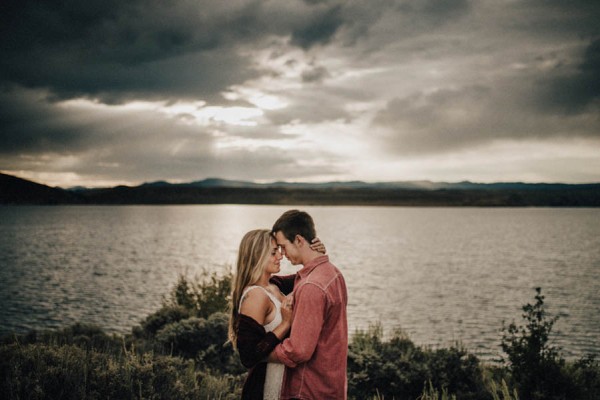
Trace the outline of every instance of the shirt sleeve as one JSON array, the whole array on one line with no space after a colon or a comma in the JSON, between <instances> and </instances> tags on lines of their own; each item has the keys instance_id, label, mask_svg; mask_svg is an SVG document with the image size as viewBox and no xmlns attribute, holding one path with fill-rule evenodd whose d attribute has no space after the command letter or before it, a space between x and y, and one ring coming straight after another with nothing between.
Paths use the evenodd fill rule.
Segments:
<instances>
[{"instance_id":1,"label":"shirt sleeve","mask_svg":"<svg viewBox=\"0 0 600 400\"><path fill-rule=\"evenodd\" d=\"M285 340L275 348L275 353L277 357L282 363L291 368L295 368L298 365L306 362L311 359L318 343L321 331L323 327L327 303L325 292L314 284L308 283L297 289L294 296L294 304L295 312L290 334L290 337Z\"/></svg>"}]
</instances>

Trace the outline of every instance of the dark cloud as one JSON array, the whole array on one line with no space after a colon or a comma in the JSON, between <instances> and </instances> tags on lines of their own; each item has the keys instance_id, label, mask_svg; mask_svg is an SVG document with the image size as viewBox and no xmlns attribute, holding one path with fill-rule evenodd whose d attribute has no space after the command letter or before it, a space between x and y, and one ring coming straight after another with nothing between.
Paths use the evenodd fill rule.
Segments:
<instances>
[{"instance_id":1,"label":"dark cloud","mask_svg":"<svg viewBox=\"0 0 600 400\"><path fill-rule=\"evenodd\" d=\"M473 9L470 0L425 0L421 1L403 0L372 0L368 1L360 0L342 2L341 14L344 22L337 32L337 38L343 45L352 47L361 57L363 52L367 53L383 51L390 45L406 41L424 34L428 34L439 31L448 25L458 22Z\"/></svg>"},{"instance_id":2,"label":"dark cloud","mask_svg":"<svg viewBox=\"0 0 600 400\"><path fill-rule=\"evenodd\" d=\"M309 83L322 82L326 77L330 76L329 71L325 67L321 66L316 66L310 68L303 71L301 76L303 83Z\"/></svg>"},{"instance_id":3,"label":"dark cloud","mask_svg":"<svg viewBox=\"0 0 600 400\"><path fill-rule=\"evenodd\" d=\"M514 3L514 12L525 17L520 19L515 19L515 25L519 28L530 32L553 37L560 37L564 38L568 35L575 34L584 38L591 38L600 35L600 27L598 23L600 16L600 5L597 1L581 0L531 0L527 1Z\"/></svg>"},{"instance_id":4,"label":"dark cloud","mask_svg":"<svg viewBox=\"0 0 600 400\"><path fill-rule=\"evenodd\" d=\"M0 95L0 154L6 156L14 153L19 154L33 154L41 152L63 151L74 146L85 145L85 138L80 130L69 129L69 114L56 109L47 101L47 96L44 94L14 90L5 90Z\"/></svg>"},{"instance_id":5,"label":"dark cloud","mask_svg":"<svg viewBox=\"0 0 600 400\"><path fill-rule=\"evenodd\" d=\"M506 81L493 88L481 85L467 86L460 88L439 90L431 93L419 93L390 101L385 109L377 114L374 123L386 129L380 138L387 149L396 153L436 153L488 144L500 140L548 139L560 137L600 137L595 111L582 116L560 117L536 110L536 104L528 94L535 89L534 85L521 81L510 82Z\"/></svg>"},{"instance_id":6,"label":"dark cloud","mask_svg":"<svg viewBox=\"0 0 600 400\"><path fill-rule=\"evenodd\" d=\"M125 111L106 107L93 109L46 102L44 95L34 91L19 91L1 94L0 99L0 119L4 125L0 132L0 170L39 170L55 173L71 172L105 178L112 176L127 180L140 179L143 174L153 170L155 174L175 175L186 171L181 166L192 162L203 163L210 153L213 139L207 131L194 126L180 124L177 119L164 118L151 111Z\"/></svg>"},{"instance_id":7,"label":"dark cloud","mask_svg":"<svg viewBox=\"0 0 600 400\"><path fill-rule=\"evenodd\" d=\"M82 2L74 1L36 1L8 0L3 3L0 19L0 74L4 82L10 82L32 88L46 88L61 98L84 96L115 102L120 99L165 97L208 98L214 97L231 85L238 84L258 75L250 59L238 50L243 46L266 46L264 39L272 35L291 38L291 43L306 48L329 41L342 22L339 5L331 4L296 6L294 2L267 4L257 0L226 2L214 0L190 2L181 0L170 2L155 0L110 1L96 0Z\"/></svg>"},{"instance_id":8,"label":"dark cloud","mask_svg":"<svg viewBox=\"0 0 600 400\"><path fill-rule=\"evenodd\" d=\"M181 0L166 2L159 0L104 1L92 0L84 2L50 0L42 2L35 1L7 0L3 4L0 16L0 74L3 83L13 83L26 87L47 89L59 99L82 97L94 98L109 103L125 102L132 99L183 98L216 101L223 90L269 72L257 70L247 49L268 47L270 37L289 38L291 44L307 50L318 44L329 44L339 31L341 41L351 45L384 15L402 27L426 21L425 30L466 12L470 4L465 0L426 1L417 3L405 0L393 2L379 0L329 1L284 1L269 3L253 0L230 2L210 0L192 2ZM317 81L324 76L321 69L304 74L305 81Z\"/></svg>"},{"instance_id":9,"label":"dark cloud","mask_svg":"<svg viewBox=\"0 0 600 400\"><path fill-rule=\"evenodd\" d=\"M558 68L554 72L556 76L540 78L537 83L538 95L538 101L540 108L549 112L561 112L569 114L575 114L583 112L589 105L600 98L600 39L596 39L586 48L582 62L572 71L568 71L568 68Z\"/></svg>"},{"instance_id":10,"label":"dark cloud","mask_svg":"<svg viewBox=\"0 0 600 400\"><path fill-rule=\"evenodd\" d=\"M59 98L88 97L108 102L128 101L132 98L200 98L212 100L228 87L258 76L266 71L256 70L248 52L238 50L268 47L268 38L274 36L290 39L290 44L309 49L318 44L328 44L340 30L341 40L349 44L369 32L369 28L385 15L401 27L428 21L422 29L428 29L464 13L469 9L469 2L462 0L426 1L417 3L405 0L394 2L380 0L326 1L284 1L268 3L256 0L225 2L218 0L190 1L133 0L125 2L113 0L67 1L50 0L42 2L34 1L8 0L3 3L0 15L0 73L3 82L15 83L26 87L48 89Z\"/></svg>"},{"instance_id":11,"label":"dark cloud","mask_svg":"<svg viewBox=\"0 0 600 400\"><path fill-rule=\"evenodd\" d=\"M425 0L416 2L408 0L398 1L398 9L404 13L413 16L419 16L419 20L427 19L433 21L438 21L462 15L469 11L471 7L471 1L467 0Z\"/></svg>"},{"instance_id":12,"label":"dark cloud","mask_svg":"<svg viewBox=\"0 0 600 400\"><path fill-rule=\"evenodd\" d=\"M324 7L311 16L309 24L300 27L294 30L292 34L292 43L306 49L317 43L325 43L329 41L343 22L341 12L341 6L335 6L332 8Z\"/></svg>"},{"instance_id":13,"label":"dark cloud","mask_svg":"<svg viewBox=\"0 0 600 400\"><path fill-rule=\"evenodd\" d=\"M468 0L244 0L234 1L212 0L118 0L60 1L4 0L0 9L0 169L78 174L103 180L143 181L159 179L191 180L209 176L249 179L286 179L351 173L348 160L367 159L374 147L390 159L400 154L450 154L468 148L482 148L500 140L515 143L536 141L597 140L599 133L600 3L591 1L541 0L498 2ZM210 111L247 113L256 126L237 126L210 116ZM137 101L157 105L138 109L127 104ZM336 147L330 145L345 135L349 140ZM327 126L337 131L327 138ZM298 156L312 160L308 167ZM379 154L373 153L373 162L379 162Z\"/></svg>"},{"instance_id":14,"label":"dark cloud","mask_svg":"<svg viewBox=\"0 0 600 400\"><path fill-rule=\"evenodd\" d=\"M124 110L120 107L98 105L94 107L47 101L46 94L31 90L16 90L0 94L0 120L5 128L0 130L0 171L43 171L47 174L76 174L89 180L129 183L134 184L152 180L190 181L209 176L218 176L223 178L277 180L283 175L292 180L325 173L340 173L337 168L317 163L306 166L297 161L293 150L284 150L260 143L264 140L282 142L298 138L292 134L283 135L275 125L245 127L214 123L209 126L197 125L195 115L180 113L169 118L151 109ZM215 129L219 131L219 138L232 140L232 146L216 149ZM245 143L246 138L256 143L251 149ZM323 159L333 159L330 154Z\"/></svg>"},{"instance_id":15,"label":"dark cloud","mask_svg":"<svg viewBox=\"0 0 600 400\"><path fill-rule=\"evenodd\" d=\"M183 96L188 97L210 97L231 84L242 82L254 74L246 60L234 51L235 42L247 37L240 27L251 18L250 4L240 8L190 2L134 1L123 2L94 0L84 2L64 1L9 1L0 18L1 55L0 70L3 80L34 88L47 88L61 98L85 96L117 101L121 99Z\"/></svg>"}]
</instances>

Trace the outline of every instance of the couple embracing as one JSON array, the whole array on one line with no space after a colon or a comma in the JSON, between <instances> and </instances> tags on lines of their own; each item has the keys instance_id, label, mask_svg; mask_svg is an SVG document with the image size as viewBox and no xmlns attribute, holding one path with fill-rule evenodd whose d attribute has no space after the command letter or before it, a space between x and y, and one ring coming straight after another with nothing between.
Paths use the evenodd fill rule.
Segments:
<instances>
[{"instance_id":1,"label":"couple embracing","mask_svg":"<svg viewBox=\"0 0 600 400\"><path fill-rule=\"evenodd\" d=\"M329 260L324 246L316 236L314 223L310 215L303 211L291 210L284 213L275 223L272 230L254 230L247 233L241 240L233 286L229 334L230 339L237 348L243 365L250 369L242 393L242 399L347 399L347 379L346 372L348 340L346 307L347 303L347 291L343 275ZM282 276L274 275L280 271L280 262L284 255L293 265L303 265L295 275Z\"/></svg>"}]
</instances>

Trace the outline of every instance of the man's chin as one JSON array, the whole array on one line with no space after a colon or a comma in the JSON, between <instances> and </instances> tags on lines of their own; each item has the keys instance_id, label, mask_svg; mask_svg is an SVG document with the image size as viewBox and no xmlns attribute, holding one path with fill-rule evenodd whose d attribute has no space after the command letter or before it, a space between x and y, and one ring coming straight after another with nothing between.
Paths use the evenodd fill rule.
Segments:
<instances>
[{"instance_id":1,"label":"man's chin","mask_svg":"<svg viewBox=\"0 0 600 400\"><path fill-rule=\"evenodd\" d=\"M289 262L294 266L300 265L302 263L297 260L294 260L290 258L286 257Z\"/></svg>"}]
</instances>

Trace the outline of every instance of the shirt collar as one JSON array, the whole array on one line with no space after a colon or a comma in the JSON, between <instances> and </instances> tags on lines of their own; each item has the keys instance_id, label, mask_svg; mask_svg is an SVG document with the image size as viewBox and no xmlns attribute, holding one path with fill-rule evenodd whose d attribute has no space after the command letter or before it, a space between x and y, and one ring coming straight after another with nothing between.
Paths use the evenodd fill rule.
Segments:
<instances>
[{"instance_id":1,"label":"shirt collar","mask_svg":"<svg viewBox=\"0 0 600 400\"><path fill-rule=\"evenodd\" d=\"M329 261L329 257L327 255L323 255L316 258L304 265L302 269L298 271L298 276L302 278L304 278L310 274L318 265L325 263Z\"/></svg>"}]
</instances>

